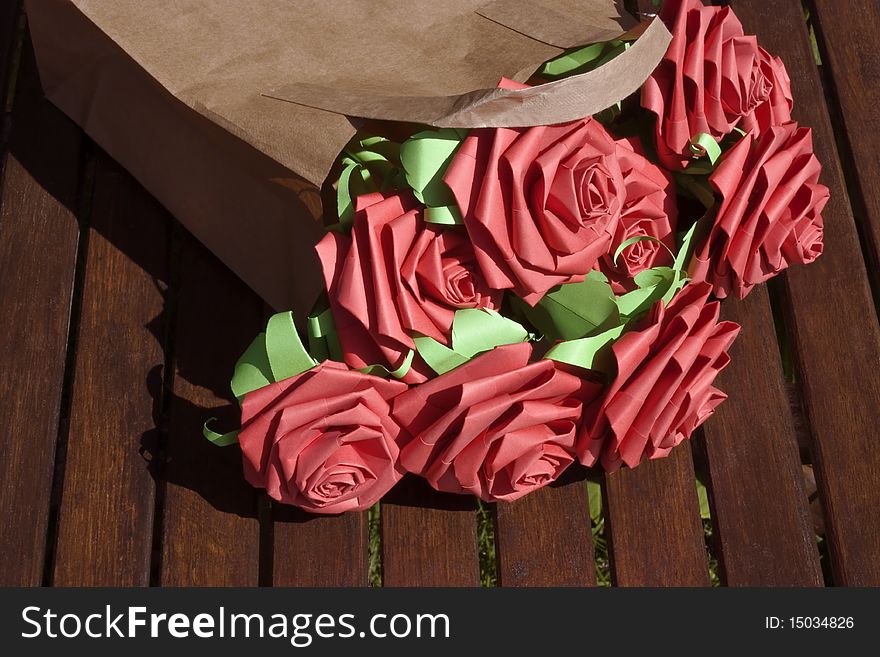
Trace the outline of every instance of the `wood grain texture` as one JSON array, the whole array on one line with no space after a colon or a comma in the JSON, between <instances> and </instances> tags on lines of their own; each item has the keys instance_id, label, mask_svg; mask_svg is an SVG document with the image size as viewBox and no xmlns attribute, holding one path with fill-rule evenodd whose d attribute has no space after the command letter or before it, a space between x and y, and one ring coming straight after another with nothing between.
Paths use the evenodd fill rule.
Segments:
<instances>
[{"instance_id":1,"label":"wood grain texture","mask_svg":"<svg viewBox=\"0 0 880 657\"><path fill-rule=\"evenodd\" d=\"M876 439L880 418L880 377L876 376L880 353L880 333L855 226L846 191L819 75L813 60L801 4L798 0L780 0L771 4L760 0L736 0L732 5L748 31L756 33L763 46L786 62L795 100L794 119L813 128L815 151L823 166L823 181L831 190L831 199L825 210L825 252L811 266L790 268L784 277L789 318L805 410L812 431L814 466L826 514L826 525L834 582L839 585L863 586L880 585L880 477Z\"/></svg>"},{"instance_id":2,"label":"wood grain texture","mask_svg":"<svg viewBox=\"0 0 880 657\"><path fill-rule=\"evenodd\" d=\"M711 480L713 523L725 583L732 586L819 586L823 584L814 531L810 517L795 434L783 381L783 375L767 291L763 285L753 290L745 300L728 299L721 305L724 318L741 324L743 328L730 351L731 363L719 376L714 385L731 395L704 426L705 448Z\"/></svg>"},{"instance_id":3,"label":"wood grain texture","mask_svg":"<svg viewBox=\"0 0 880 657\"><path fill-rule=\"evenodd\" d=\"M475 504L473 498L439 493L430 488L426 481L408 475L383 500L381 506L382 543L384 586L478 586L480 581L477 545Z\"/></svg>"},{"instance_id":4,"label":"wood grain texture","mask_svg":"<svg viewBox=\"0 0 880 657\"><path fill-rule=\"evenodd\" d=\"M368 582L369 565L367 512L347 513L337 516L318 516L306 513L297 508L275 505L274 510L274 532L273 585L278 586L302 586L323 587L366 586Z\"/></svg>"},{"instance_id":5,"label":"wood grain texture","mask_svg":"<svg viewBox=\"0 0 880 657\"><path fill-rule=\"evenodd\" d=\"M262 323L262 300L188 233L180 229L180 267L175 336L175 375L169 407L169 427L162 470L166 483L164 499L163 540L160 581L165 586L257 586L259 568L258 492L244 480L239 447L217 448L202 436L202 425L212 415L217 418L213 425L222 429L237 426L240 421L238 406L228 386L237 358L260 331Z\"/></svg>"},{"instance_id":6,"label":"wood grain texture","mask_svg":"<svg viewBox=\"0 0 880 657\"><path fill-rule=\"evenodd\" d=\"M596 586L596 576L586 483L582 481L574 481L559 486L545 487L512 503L499 503L496 507L496 548L499 586Z\"/></svg>"},{"instance_id":7,"label":"wood grain texture","mask_svg":"<svg viewBox=\"0 0 880 657\"><path fill-rule=\"evenodd\" d=\"M880 187L877 183L880 178L880 88L880 52L877 47L877 36L880 32L880 7L875 0L849 0L845 2L822 0L813 0L811 16L823 45L823 67L827 67L840 110L840 126L845 133L847 146L853 159L852 174L856 179L849 181L858 191L862 205L856 215L861 224L871 272L876 283L880 283Z\"/></svg>"},{"instance_id":8,"label":"wood grain texture","mask_svg":"<svg viewBox=\"0 0 880 657\"><path fill-rule=\"evenodd\" d=\"M623 469L606 475L606 500L605 511L614 584L618 586L706 586L710 583L702 523L700 517L690 445L685 443L672 450L668 458L646 461L633 469Z\"/></svg>"},{"instance_id":9,"label":"wood grain texture","mask_svg":"<svg viewBox=\"0 0 880 657\"><path fill-rule=\"evenodd\" d=\"M35 586L42 580L65 363L79 229L75 213L81 145L80 130L42 97L32 49L27 43L19 75L10 142L2 182L2 212L0 222L0 360L3 364L0 379L0 411L6 439L0 454L0 506L3 510L3 521L0 525L0 585Z\"/></svg>"},{"instance_id":10,"label":"wood grain texture","mask_svg":"<svg viewBox=\"0 0 880 657\"><path fill-rule=\"evenodd\" d=\"M54 585L145 585L149 583L154 507L154 483L140 450L154 452L159 437L153 414L161 398L164 330L162 281L166 280L168 215L134 180L103 153L97 158L73 389L66 466L59 521L54 577Z\"/></svg>"}]
</instances>

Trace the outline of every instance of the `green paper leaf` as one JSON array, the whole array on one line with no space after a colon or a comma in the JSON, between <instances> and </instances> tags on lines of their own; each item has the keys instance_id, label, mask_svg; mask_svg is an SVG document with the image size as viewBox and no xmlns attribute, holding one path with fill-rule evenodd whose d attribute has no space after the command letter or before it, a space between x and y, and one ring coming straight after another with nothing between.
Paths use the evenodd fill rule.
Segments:
<instances>
[{"instance_id":1,"label":"green paper leaf","mask_svg":"<svg viewBox=\"0 0 880 657\"><path fill-rule=\"evenodd\" d=\"M458 206L443 206L439 207L425 207L423 218L425 222L443 225L461 225L463 220Z\"/></svg>"},{"instance_id":2,"label":"green paper leaf","mask_svg":"<svg viewBox=\"0 0 880 657\"><path fill-rule=\"evenodd\" d=\"M260 333L248 347L236 363L233 376L230 385L233 393L239 401L249 392L264 387L275 380L271 368L266 350L265 333Z\"/></svg>"},{"instance_id":3,"label":"green paper leaf","mask_svg":"<svg viewBox=\"0 0 880 657\"><path fill-rule=\"evenodd\" d=\"M477 309L463 309L456 311L452 326L451 348L427 336L415 336L414 340L417 350L424 361L438 374L443 374L463 364L477 355L503 345L527 341L533 337L523 326L489 309L479 308Z\"/></svg>"},{"instance_id":4,"label":"green paper leaf","mask_svg":"<svg viewBox=\"0 0 880 657\"><path fill-rule=\"evenodd\" d=\"M580 338L608 329L619 324L619 315L613 292L605 277L600 274L597 276L589 276L582 282L563 285L556 288L544 296L534 308L518 300L514 302L536 328L551 340L568 340Z\"/></svg>"},{"instance_id":5,"label":"green paper leaf","mask_svg":"<svg viewBox=\"0 0 880 657\"><path fill-rule=\"evenodd\" d=\"M451 224L459 224L463 221L453 193L443 180L445 172L455 153L466 135L467 130L444 128L419 132L413 135L400 146L400 160L407 182L417 199L435 211L430 213L432 223Z\"/></svg>"},{"instance_id":6,"label":"green paper leaf","mask_svg":"<svg viewBox=\"0 0 880 657\"><path fill-rule=\"evenodd\" d=\"M303 344L295 325L292 313L288 311L273 315L268 322L265 337L266 352L274 380L278 381L301 373L317 365L317 361L310 355Z\"/></svg>"},{"instance_id":7,"label":"green paper leaf","mask_svg":"<svg viewBox=\"0 0 880 657\"><path fill-rule=\"evenodd\" d=\"M527 341L529 337L528 331L515 321L505 318L496 311L484 308L464 309L456 311L452 329L452 343L455 350L466 356L471 357L481 352L489 350L497 346Z\"/></svg>"},{"instance_id":8,"label":"green paper leaf","mask_svg":"<svg viewBox=\"0 0 880 657\"><path fill-rule=\"evenodd\" d=\"M677 254L674 260L673 268L680 271L686 271L695 245L694 237L701 220L694 223L684 235Z\"/></svg>"},{"instance_id":9,"label":"green paper leaf","mask_svg":"<svg viewBox=\"0 0 880 657\"><path fill-rule=\"evenodd\" d=\"M602 372L608 374L613 374L615 367L611 346L616 339L624 332L625 325L621 325L594 336L560 342L549 349L545 355L546 359L562 362L582 368Z\"/></svg>"},{"instance_id":10,"label":"green paper leaf","mask_svg":"<svg viewBox=\"0 0 880 657\"><path fill-rule=\"evenodd\" d=\"M417 351L424 361L439 375L452 370L467 362L469 358L453 350L434 339L426 336L418 336L413 338Z\"/></svg>"}]
</instances>

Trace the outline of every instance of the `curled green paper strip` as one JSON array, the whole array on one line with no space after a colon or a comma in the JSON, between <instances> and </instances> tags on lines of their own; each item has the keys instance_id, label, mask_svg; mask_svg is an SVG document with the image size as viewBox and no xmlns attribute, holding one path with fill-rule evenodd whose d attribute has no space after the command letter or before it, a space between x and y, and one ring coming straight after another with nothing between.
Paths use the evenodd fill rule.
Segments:
<instances>
[{"instance_id":1,"label":"curled green paper strip","mask_svg":"<svg viewBox=\"0 0 880 657\"><path fill-rule=\"evenodd\" d=\"M547 62L539 69L538 74L543 77L554 80L571 75L584 73L597 68L603 65L626 50L631 45L628 41L613 40L607 42L595 43L563 54Z\"/></svg>"},{"instance_id":2,"label":"curled green paper strip","mask_svg":"<svg viewBox=\"0 0 880 657\"><path fill-rule=\"evenodd\" d=\"M413 338L420 356L437 374L443 374L463 364L479 354L502 345L528 341L533 337L522 325L489 309L463 309L456 311L452 326L451 348L427 336L417 336Z\"/></svg>"},{"instance_id":3,"label":"curled green paper strip","mask_svg":"<svg viewBox=\"0 0 880 657\"><path fill-rule=\"evenodd\" d=\"M697 157L708 156L710 164L714 165L721 154L721 148L717 141L710 135L706 133L700 133L691 138L690 147L693 154Z\"/></svg>"},{"instance_id":4,"label":"curled green paper strip","mask_svg":"<svg viewBox=\"0 0 880 657\"><path fill-rule=\"evenodd\" d=\"M407 182L417 199L428 207L424 217L426 222L450 225L462 223L462 217L452 192L443 180L444 174L456 151L467 134L467 130L447 128L420 132L413 135L400 146L400 160Z\"/></svg>"},{"instance_id":5,"label":"curled green paper strip","mask_svg":"<svg viewBox=\"0 0 880 657\"><path fill-rule=\"evenodd\" d=\"M322 311L315 313L308 318L308 325L307 336L309 344L309 351L313 358L319 362L330 359L341 362L344 360L336 331L333 316L329 307Z\"/></svg>"},{"instance_id":6,"label":"curled green paper strip","mask_svg":"<svg viewBox=\"0 0 880 657\"><path fill-rule=\"evenodd\" d=\"M203 436L218 447L223 447L239 443L238 437L240 433L240 429L222 434L214 431L208 427L209 423L217 419L214 417L207 419L203 426Z\"/></svg>"},{"instance_id":7,"label":"curled green paper strip","mask_svg":"<svg viewBox=\"0 0 880 657\"><path fill-rule=\"evenodd\" d=\"M345 230L351 225L355 212L355 200L358 196L390 188L398 188L405 184L399 161L400 144L378 135L354 140L347 145L342 160L343 167L336 187L338 223L329 228L333 230Z\"/></svg>"},{"instance_id":8,"label":"curled green paper strip","mask_svg":"<svg viewBox=\"0 0 880 657\"><path fill-rule=\"evenodd\" d=\"M415 351L411 349L400 366L394 370L390 370L383 365L377 364L362 368L359 371L368 375L379 376L383 378L392 378L401 379L409 372L415 355Z\"/></svg>"},{"instance_id":9,"label":"curled green paper strip","mask_svg":"<svg viewBox=\"0 0 880 657\"><path fill-rule=\"evenodd\" d=\"M628 247L642 241L652 241L658 243L666 249L673 258L675 257L675 253L660 239L646 235L642 235L640 236L636 236L629 238L620 244L613 256L613 262L616 266L619 258L623 251Z\"/></svg>"}]
</instances>

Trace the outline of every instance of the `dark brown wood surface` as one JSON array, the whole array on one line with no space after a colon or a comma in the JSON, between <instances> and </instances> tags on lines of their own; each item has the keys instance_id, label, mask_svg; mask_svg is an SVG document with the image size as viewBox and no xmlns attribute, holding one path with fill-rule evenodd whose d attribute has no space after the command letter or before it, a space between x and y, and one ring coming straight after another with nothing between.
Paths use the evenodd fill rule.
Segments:
<instances>
[{"instance_id":1,"label":"dark brown wood surface","mask_svg":"<svg viewBox=\"0 0 880 657\"><path fill-rule=\"evenodd\" d=\"M472 498L437 493L429 488L426 482L410 476L405 478L381 503L381 519L384 586L477 586L480 580L477 544L475 503Z\"/></svg>"},{"instance_id":2,"label":"dark brown wood surface","mask_svg":"<svg viewBox=\"0 0 880 657\"><path fill-rule=\"evenodd\" d=\"M262 328L262 301L186 231L180 229L174 346L174 389L168 405L168 430L161 463L157 469L164 484L164 512L162 518L161 584L173 586L254 586L258 584L260 544L257 492L241 476L241 450L236 446L217 448L203 438L201 429L208 416L216 416L213 428L233 428L238 421L237 404L229 388L229 374L236 360Z\"/></svg>"},{"instance_id":3,"label":"dark brown wood surface","mask_svg":"<svg viewBox=\"0 0 880 657\"><path fill-rule=\"evenodd\" d=\"M0 453L0 507L5 511L0 528L0 552L20 557L0 559L0 582L4 585L39 585L43 580L56 445L59 429L69 321L80 226L75 215L82 143L80 130L42 97L32 49L26 44L19 73L9 148L3 172L0 223L0 311L0 412L7 441Z\"/></svg>"},{"instance_id":4,"label":"dark brown wood surface","mask_svg":"<svg viewBox=\"0 0 880 657\"><path fill-rule=\"evenodd\" d=\"M766 287L755 288L745 300L727 299L721 307L724 318L741 324L742 330L730 351L731 363L718 377L715 385L731 394L704 426L705 448L711 480L713 524L718 536L719 556L725 583L732 586L814 586L823 584L815 536L809 513L795 433L783 383L783 372Z\"/></svg>"},{"instance_id":5,"label":"dark brown wood surface","mask_svg":"<svg viewBox=\"0 0 880 657\"><path fill-rule=\"evenodd\" d=\"M606 475L606 520L610 534L610 546L614 583L619 586L709 586L710 580L690 446L686 442L670 453L669 458L646 461L634 469L623 469Z\"/></svg>"},{"instance_id":6,"label":"dark brown wood surface","mask_svg":"<svg viewBox=\"0 0 880 657\"><path fill-rule=\"evenodd\" d=\"M818 34L825 68L840 110L838 118L841 136L852 159L852 166L846 169L847 181L854 193L855 215L861 226L867 258L875 286L880 282L880 190L877 183L880 178L880 79L880 51L877 47L877 39L880 32L880 14L875 0L813 0L810 4L812 22Z\"/></svg>"},{"instance_id":7,"label":"dark brown wood surface","mask_svg":"<svg viewBox=\"0 0 880 657\"><path fill-rule=\"evenodd\" d=\"M826 515L826 527L835 582L842 585L880 585L880 488L877 484L876 435L880 420L880 379L877 375L877 364L880 360L880 330L857 234L819 76L812 54L799 0L779 0L770 4L760 0L736 0L732 5L748 31L755 32L764 47L785 60L796 101L794 118L813 128L815 152L823 165L823 180L831 190L831 199L825 210L825 252L811 266L794 268L784 275L789 325L793 339L801 392L812 435L814 468Z\"/></svg>"},{"instance_id":8,"label":"dark brown wood surface","mask_svg":"<svg viewBox=\"0 0 880 657\"><path fill-rule=\"evenodd\" d=\"M478 585L481 580L475 500L436 493L416 478L407 478L381 502L380 535L372 546L367 513L321 518L274 504L242 480L239 448L214 448L201 437L201 422L216 414L218 428L234 425L237 416L227 385L234 361L263 323L260 300L173 220L142 188L42 97L29 42L17 64L15 1L0 8L0 78L18 81L13 113L3 117L0 148L5 148L0 215L0 411L8 441L0 456L0 550L18 556L0 562L0 584L366 586L372 557L380 557L384 586ZM790 269L772 300L786 312L783 331L795 357L795 377L822 505L834 585L880 585L880 478L875 437L880 418L880 330L868 280L878 280L878 98L875 41L880 21L877 2L807 1L825 59L819 76L799 0L734 0L734 9L764 47L783 58L793 81L797 119L812 127L832 199L826 211L826 252L815 265ZM822 578L767 289L761 287L743 302L725 301L722 312L745 327L717 384L730 395L693 445L697 463L708 470L715 548L722 585L821 585ZM667 458L605 477L604 516L615 585L709 585L707 550L699 513L691 445L684 445ZM493 510L498 583L503 586L595 585L596 571L586 486L575 479ZM87 227L87 239L80 245L80 223Z\"/></svg>"},{"instance_id":9,"label":"dark brown wood surface","mask_svg":"<svg viewBox=\"0 0 880 657\"><path fill-rule=\"evenodd\" d=\"M512 503L497 505L496 542L498 581L500 586L596 586L596 577L586 483L582 480L555 487L545 487Z\"/></svg>"},{"instance_id":10,"label":"dark brown wood surface","mask_svg":"<svg viewBox=\"0 0 880 657\"><path fill-rule=\"evenodd\" d=\"M367 513L350 513L332 517L320 517L305 513L298 509L278 505L274 509L274 547L272 584L276 586L364 586L368 583L369 559Z\"/></svg>"},{"instance_id":11,"label":"dark brown wood surface","mask_svg":"<svg viewBox=\"0 0 880 657\"><path fill-rule=\"evenodd\" d=\"M163 352L165 337L164 290L167 279L168 215L136 182L105 154L97 154L83 289L82 310L77 331L77 348L71 402L71 413L59 519L53 585L148 585L153 536L154 482L142 452L158 444L160 438L154 417L161 412Z\"/></svg>"}]
</instances>

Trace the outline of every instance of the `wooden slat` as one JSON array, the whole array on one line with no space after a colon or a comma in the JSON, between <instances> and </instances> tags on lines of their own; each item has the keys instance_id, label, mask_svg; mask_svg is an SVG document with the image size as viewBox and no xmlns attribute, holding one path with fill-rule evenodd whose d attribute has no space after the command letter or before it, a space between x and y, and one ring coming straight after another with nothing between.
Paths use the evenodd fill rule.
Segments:
<instances>
[{"instance_id":1,"label":"wooden slat","mask_svg":"<svg viewBox=\"0 0 880 657\"><path fill-rule=\"evenodd\" d=\"M383 585L388 586L479 586L479 564L477 550L476 519L474 499L467 496L436 493L424 480L408 476L382 500L381 507L383 569Z\"/></svg>"},{"instance_id":2,"label":"wooden slat","mask_svg":"<svg viewBox=\"0 0 880 657\"><path fill-rule=\"evenodd\" d=\"M743 329L731 349L731 363L717 379L716 385L731 395L704 426L705 446L711 480L713 523L725 583L734 586L818 586L823 581L803 480L796 439L783 381L783 375L766 288L757 288L743 301L728 299L721 305L724 318L741 324Z\"/></svg>"},{"instance_id":3,"label":"wooden slat","mask_svg":"<svg viewBox=\"0 0 880 657\"><path fill-rule=\"evenodd\" d=\"M164 502L163 541L160 582L167 586L256 586L259 572L259 532L257 493L244 479L239 447L216 448L203 438L202 425L211 415L216 417L215 427L235 427L240 420L237 404L228 387L235 361L262 327L262 301L188 233L181 229L180 268L175 337L175 372L163 471L166 482Z\"/></svg>"},{"instance_id":4,"label":"wooden slat","mask_svg":"<svg viewBox=\"0 0 880 657\"><path fill-rule=\"evenodd\" d=\"M496 510L496 549L499 586L596 586L596 577L589 512L589 502L585 481L573 481L563 485L543 488L510 504L498 503Z\"/></svg>"},{"instance_id":5,"label":"wooden slat","mask_svg":"<svg viewBox=\"0 0 880 657\"><path fill-rule=\"evenodd\" d=\"M880 53L877 48L877 36L880 32L880 7L875 0L849 0L845 2L822 0L814 0L812 19L825 46L823 65L828 68L841 112L841 125L847 136L847 144L854 161L853 174L863 205L856 217L861 222L871 269L876 282L880 282L880 187L876 184L880 177L880 83Z\"/></svg>"},{"instance_id":6,"label":"wooden slat","mask_svg":"<svg viewBox=\"0 0 880 657\"><path fill-rule=\"evenodd\" d=\"M42 581L55 451L58 430L79 227L74 212L77 194L81 143L80 130L42 97L30 43L25 46L18 83L9 151L4 169L0 223L0 354L3 374L0 378L0 412L6 441L0 453L0 505L4 514L0 532L0 585L39 585Z\"/></svg>"},{"instance_id":7,"label":"wooden slat","mask_svg":"<svg viewBox=\"0 0 880 657\"><path fill-rule=\"evenodd\" d=\"M619 586L707 586L709 582L708 565L696 491L694 470L689 444L685 443L672 450L669 457L644 462L634 469L622 469L606 476L606 518L614 583Z\"/></svg>"},{"instance_id":8,"label":"wooden slat","mask_svg":"<svg viewBox=\"0 0 880 657\"><path fill-rule=\"evenodd\" d=\"M695 486L695 477L689 445L682 445L671 453L670 458L644 463L634 470L622 470L607 476L605 490L607 501L605 510L614 583L623 586L672 586L683 585L704 586L709 584L708 566ZM628 0L627 6L648 16L657 14L657 7L649 0Z\"/></svg>"},{"instance_id":9,"label":"wooden slat","mask_svg":"<svg viewBox=\"0 0 880 657\"><path fill-rule=\"evenodd\" d=\"M274 534L273 585L278 586L319 586L323 587L364 586L368 583L369 562L368 547L368 525L366 512L345 514L327 517L311 515L292 507L276 505L274 509Z\"/></svg>"},{"instance_id":10,"label":"wooden slat","mask_svg":"<svg viewBox=\"0 0 880 657\"><path fill-rule=\"evenodd\" d=\"M880 485L880 469L877 462L876 439L880 418L880 379L877 375L877 364L880 360L880 335L858 239L834 143L834 139L817 69L814 64L800 0L780 0L771 4L760 0L737 0L732 4L747 30L754 31L765 48L784 59L792 82L795 118L814 129L815 150L823 166L823 181L831 188L831 199L825 211L825 254L810 266L792 268L784 277L804 405L813 436L814 467L826 514L826 525L834 582L839 585L880 585Z\"/></svg>"},{"instance_id":11,"label":"wooden slat","mask_svg":"<svg viewBox=\"0 0 880 657\"><path fill-rule=\"evenodd\" d=\"M5 0L0 6L0 90L5 94L10 78L17 73L15 65L15 50L16 38L19 25L19 18L21 14L20 0ZM0 104L0 115L5 114L6 108ZM6 134L0 134L0 141L4 138ZM7 100L4 96L3 101Z\"/></svg>"},{"instance_id":12,"label":"wooden slat","mask_svg":"<svg viewBox=\"0 0 880 657\"><path fill-rule=\"evenodd\" d=\"M166 278L168 221L166 213L133 179L102 153L97 158L78 343L64 483L60 512L54 578L56 585L145 585L149 583L154 503L154 482L140 449L154 450L159 438L153 417L162 393L163 340L163 282Z\"/></svg>"}]
</instances>

